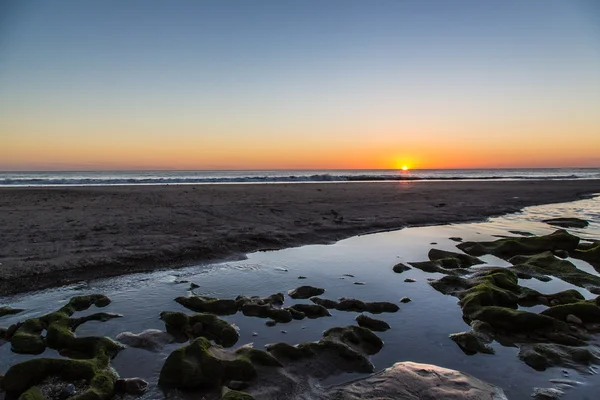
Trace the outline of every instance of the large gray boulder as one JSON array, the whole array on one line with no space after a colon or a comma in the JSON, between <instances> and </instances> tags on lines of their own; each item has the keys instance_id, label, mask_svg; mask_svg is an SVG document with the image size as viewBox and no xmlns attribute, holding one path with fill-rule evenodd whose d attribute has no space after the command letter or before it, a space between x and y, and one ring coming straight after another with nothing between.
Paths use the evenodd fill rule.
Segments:
<instances>
[{"instance_id":1,"label":"large gray boulder","mask_svg":"<svg viewBox=\"0 0 600 400\"><path fill-rule=\"evenodd\" d=\"M506 400L507 398L501 389L462 372L431 365L411 362L399 362L391 367L364 379L357 380L350 383L333 387L329 393L330 397L339 400L358 400L366 399L389 400L395 399L414 400Z\"/></svg>"}]
</instances>

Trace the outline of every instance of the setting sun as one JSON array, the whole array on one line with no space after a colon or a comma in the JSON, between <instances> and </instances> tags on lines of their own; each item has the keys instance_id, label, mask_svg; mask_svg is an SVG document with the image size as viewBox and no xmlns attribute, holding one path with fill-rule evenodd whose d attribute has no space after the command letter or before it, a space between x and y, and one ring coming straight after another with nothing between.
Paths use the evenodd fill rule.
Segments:
<instances>
[{"instance_id":1,"label":"setting sun","mask_svg":"<svg viewBox=\"0 0 600 400\"><path fill-rule=\"evenodd\" d=\"M407 171L408 169L409 168L405 165L401 167L402 171Z\"/></svg>"}]
</instances>

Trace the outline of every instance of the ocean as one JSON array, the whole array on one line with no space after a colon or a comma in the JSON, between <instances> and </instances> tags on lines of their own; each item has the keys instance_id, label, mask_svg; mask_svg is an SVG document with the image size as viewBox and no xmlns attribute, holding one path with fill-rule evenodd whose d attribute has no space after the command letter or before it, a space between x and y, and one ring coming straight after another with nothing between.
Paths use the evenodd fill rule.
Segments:
<instances>
[{"instance_id":1,"label":"ocean","mask_svg":"<svg viewBox=\"0 0 600 400\"><path fill-rule=\"evenodd\" d=\"M165 171L49 171L27 172L0 172L0 186L65 186L182 184L220 184L243 183L283 183L395 181L450 180L540 180L600 179L600 168L552 168L548 169L425 169L404 171L398 170L231 170Z\"/></svg>"}]
</instances>

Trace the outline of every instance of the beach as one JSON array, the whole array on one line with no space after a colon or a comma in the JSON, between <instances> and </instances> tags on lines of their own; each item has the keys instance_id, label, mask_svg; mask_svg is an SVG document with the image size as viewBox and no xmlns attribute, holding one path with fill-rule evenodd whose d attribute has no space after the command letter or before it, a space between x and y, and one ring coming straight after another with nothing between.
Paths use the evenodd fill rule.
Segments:
<instances>
[{"instance_id":1,"label":"beach","mask_svg":"<svg viewBox=\"0 0 600 400\"><path fill-rule=\"evenodd\" d=\"M514 212L526 206L571 201L588 194L600 192L600 180L577 180L547 181L491 181L283 184L180 185L27 188L0 188L0 294L5 295L96 278L159 269L185 266L210 260L240 258L249 252L331 242L360 234L406 227L481 220L491 216Z\"/></svg>"}]
</instances>

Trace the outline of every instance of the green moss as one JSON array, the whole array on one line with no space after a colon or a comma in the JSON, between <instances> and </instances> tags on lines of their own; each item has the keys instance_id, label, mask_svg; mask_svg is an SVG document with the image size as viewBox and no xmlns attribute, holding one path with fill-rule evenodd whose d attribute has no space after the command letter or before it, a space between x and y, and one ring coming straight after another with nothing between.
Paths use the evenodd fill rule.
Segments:
<instances>
[{"instance_id":1,"label":"green moss","mask_svg":"<svg viewBox=\"0 0 600 400\"><path fill-rule=\"evenodd\" d=\"M256 378L256 372L252 364L247 358L239 357L234 359L220 358L218 355L221 350L219 348L211 349L213 347L206 338L201 337L195 340L189 345L176 350L168 357L160 372L159 385L166 387L173 387L184 389L215 388L230 380L238 380L247 381Z\"/></svg>"},{"instance_id":2,"label":"green moss","mask_svg":"<svg viewBox=\"0 0 600 400\"><path fill-rule=\"evenodd\" d=\"M244 346L236 351L235 354L250 361L252 364L256 365L276 367L282 367L283 365L275 358L270 354L264 351L259 350L251 347Z\"/></svg>"},{"instance_id":3,"label":"green moss","mask_svg":"<svg viewBox=\"0 0 600 400\"><path fill-rule=\"evenodd\" d=\"M0 307L0 317L2 317L8 315L12 315L17 314L25 310L20 309L16 309L9 307Z\"/></svg>"},{"instance_id":4,"label":"green moss","mask_svg":"<svg viewBox=\"0 0 600 400\"><path fill-rule=\"evenodd\" d=\"M353 326L347 326L345 327L334 327L324 332L323 337L324 339L337 340L353 348L370 355L378 353L382 348L384 344L380 338L370 330L363 327Z\"/></svg>"},{"instance_id":5,"label":"green moss","mask_svg":"<svg viewBox=\"0 0 600 400\"><path fill-rule=\"evenodd\" d=\"M221 396L221 400L255 400L252 396L247 393L233 390L226 387L223 387Z\"/></svg>"},{"instance_id":6,"label":"green moss","mask_svg":"<svg viewBox=\"0 0 600 400\"><path fill-rule=\"evenodd\" d=\"M231 315L237 313L238 309L238 305L235 300L221 299L199 296L192 296L188 297L179 297L174 300L192 311L206 313L212 313L218 315Z\"/></svg>"},{"instance_id":7,"label":"green moss","mask_svg":"<svg viewBox=\"0 0 600 400\"><path fill-rule=\"evenodd\" d=\"M34 386L29 389L22 394L19 398L19 400L47 400L46 398L41 392L39 388Z\"/></svg>"},{"instance_id":8,"label":"green moss","mask_svg":"<svg viewBox=\"0 0 600 400\"><path fill-rule=\"evenodd\" d=\"M314 354L310 347L305 345L293 346L286 343L276 343L274 344L270 344L266 346L267 351L272 354L275 358L285 360L292 360L294 361L313 356Z\"/></svg>"},{"instance_id":9,"label":"green moss","mask_svg":"<svg viewBox=\"0 0 600 400\"><path fill-rule=\"evenodd\" d=\"M517 255L533 255L547 251L564 250L570 252L576 249L579 242L579 238L570 234L564 230L558 230L549 235L543 236L512 238L501 239L493 242L468 242L460 243L457 247L469 255L478 256L487 254L491 254L504 259L509 259Z\"/></svg>"},{"instance_id":10,"label":"green moss","mask_svg":"<svg viewBox=\"0 0 600 400\"><path fill-rule=\"evenodd\" d=\"M13 352L21 354L40 354L44 352L46 348L46 343L41 334L45 328L45 324L39 319L29 319L19 326L13 334L11 340L11 348Z\"/></svg>"},{"instance_id":11,"label":"green moss","mask_svg":"<svg viewBox=\"0 0 600 400\"><path fill-rule=\"evenodd\" d=\"M212 340L216 343L225 347L230 347L236 344L239 338L239 334L235 328L227 322L211 314L198 314L191 316L178 312L162 312L160 315L167 328L167 331L178 334L183 334L190 338L203 337ZM201 330L195 332L194 327L201 323Z\"/></svg>"},{"instance_id":12,"label":"green moss","mask_svg":"<svg viewBox=\"0 0 600 400\"><path fill-rule=\"evenodd\" d=\"M583 323L595 323L600 322L600 307L593 301L580 301L573 303L553 306L543 311L541 314L550 317L563 321L566 321L568 315L572 314L579 318Z\"/></svg>"},{"instance_id":13,"label":"green moss","mask_svg":"<svg viewBox=\"0 0 600 400\"><path fill-rule=\"evenodd\" d=\"M305 315L309 318L313 319L323 317L331 316L330 312L323 306L315 304L294 304L289 308Z\"/></svg>"},{"instance_id":14,"label":"green moss","mask_svg":"<svg viewBox=\"0 0 600 400\"><path fill-rule=\"evenodd\" d=\"M448 251L437 249L431 249L428 254L429 260L434 261L439 260L444 268L453 268L468 267L479 264L483 264L484 262L476 257L470 255Z\"/></svg>"},{"instance_id":15,"label":"green moss","mask_svg":"<svg viewBox=\"0 0 600 400\"><path fill-rule=\"evenodd\" d=\"M567 330L568 328L564 323L545 315L541 315L529 312L494 306L489 306L481 308L470 316L471 319L486 322L494 328L506 332L513 333L539 331L556 329L561 330Z\"/></svg>"},{"instance_id":16,"label":"green moss","mask_svg":"<svg viewBox=\"0 0 600 400\"><path fill-rule=\"evenodd\" d=\"M587 262L595 268L600 273L600 244L596 244L596 245L590 248L585 250L577 249L570 253L571 257L583 260Z\"/></svg>"},{"instance_id":17,"label":"green moss","mask_svg":"<svg viewBox=\"0 0 600 400\"><path fill-rule=\"evenodd\" d=\"M510 268L520 273L526 273L532 275L550 275L561 279L567 282L581 287L600 286L600 277L588 273L579 269L573 264L566 260L556 258L551 252L544 252L530 256L518 256L512 257L509 261L515 266Z\"/></svg>"},{"instance_id":18,"label":"green moss","mask_svg":"<svg viewBox=\"0 0 600 400\"><path fill-rule=\"evenodd\" d=\"M246 316L265 318L269 318L277 322L283 323L287 323L292 321L293 317L291 312L287 309L275 308L268 304L262 304L248 303L241 306L242 313Z\"/></svg>"}]
</instances>

